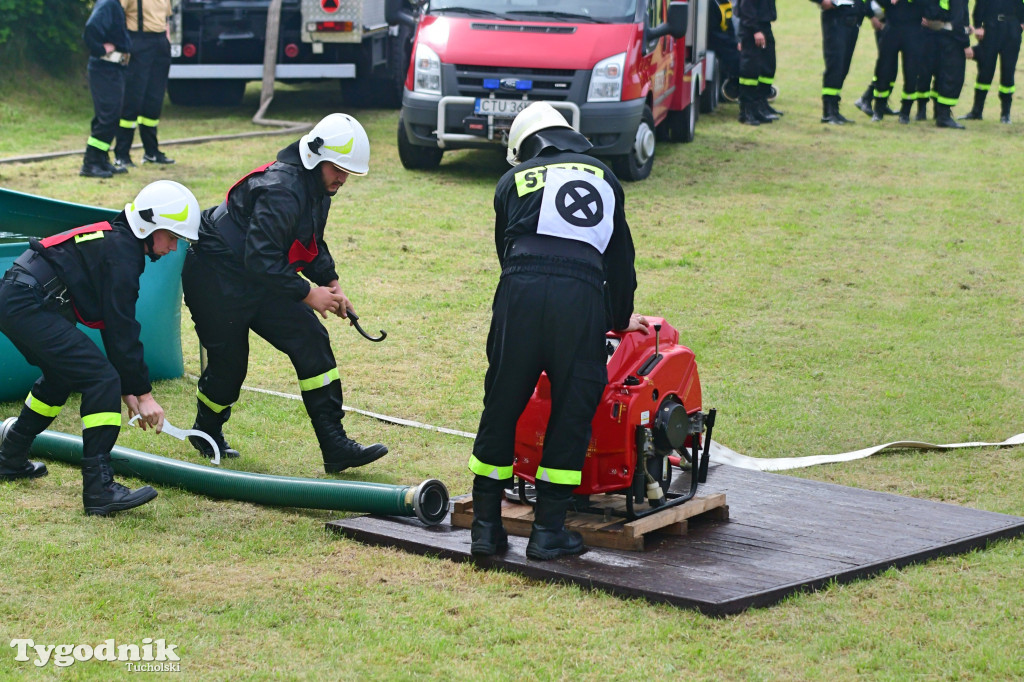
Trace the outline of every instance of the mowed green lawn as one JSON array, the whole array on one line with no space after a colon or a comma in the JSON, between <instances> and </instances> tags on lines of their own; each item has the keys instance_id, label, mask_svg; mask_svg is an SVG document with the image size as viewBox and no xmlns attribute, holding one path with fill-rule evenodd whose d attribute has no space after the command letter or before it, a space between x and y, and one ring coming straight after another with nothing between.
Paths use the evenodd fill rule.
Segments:
<instances>
[{"instance_id":1,"label":"mowed green lawn","mask_svg":"<svg viewBox=\"0 0 1024 682\"><path fill-rule=\"evenodd\" d=\"M1024 610L1024 542L1018 540L788 599L778 606L722 619L357 543L328 534L322 527L341 513L265 507L212 500L168 487L148 506L107 520L82 515L79 471L53 462L48 478L0 487L0 679L58 677L57 669L14 660L13 638L51 644L139 643L147 637L177 645L184 679L841 679L1020 679L1024 674L1019 644ZM1024 196L1024 107L1011 126L999 125L994 94L984 119L962 132L935 129L933 123L873 124L851 105L870 80L876 45L865 29L844 92L843 112L856 123L842 128L819 124L821 59L817 9L811 2L787 2L777 24L781 122L755 129L737 124L735 104L701 118L694 144L659 146L651 179L626 186L627 210L638 254L637 310L667 318L697 355L706 407L718 407L716 439L745 454L768 457L827 454L905 438L935 442L998 441L1024 430ZM371 345L333 317L329 324L349 406L472 432L480 409L490 297L499 275L493 250L491 195L505 163L499 150L452 153L436 173L405 172L396 157L396 111L355 109L342 101L336 87L324 84L280 89L269 117L313 122L335 110L352 112L367 127L373 146L370 175L351 179L334 202L327 236L345 288L369 331L388 330L387 342ZM854 462L792 472L799 476L1024 516L1024 449L982 449L950 452L897 451ZM267 137L164 148L178 163L168 168L141 167L107 182L78 178L79 157L0 167L0 186L78 202L117 208L153 179L175 178L192 188L204 207L216 204L236 178L270 159L291 138ZM65 80L21 72L0 74L0 157L83 148L92 108L79 63ZM243 456L230 467L264 473L324 477L315 440L299 402L245 391L226 432ZM393 454L345 477L403 485L439 477L455 495L469 491L469 439L389 425L351 413L345 427L362 442L387 442ZM258 84L239 109L164 109L162 139L252 131ZM291 393L299 391L288 361L254 336L247 385ZM187 377L154 387L171 423L187 428L194 414L195 381ZM189 446L132 429L118 441L124 446L198 462ZM114 663L92 661L65 669L60 678L105 680L129 673ZM182 312L186 373L198 373L198 345L186 310ZM72 400L53 428L78 433L77 399ZM969 108L975 69L970 63L959 113ZM18 403L0 404L0 417L17 414Z\"/></svg>"}]
</instances>

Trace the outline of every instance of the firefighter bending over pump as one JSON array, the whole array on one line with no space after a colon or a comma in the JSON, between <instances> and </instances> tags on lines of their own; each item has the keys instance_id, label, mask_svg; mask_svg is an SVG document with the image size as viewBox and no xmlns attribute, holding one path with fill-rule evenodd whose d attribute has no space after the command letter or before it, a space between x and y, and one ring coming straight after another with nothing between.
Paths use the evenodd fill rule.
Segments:
<instances>
[{"instance_id":1,"label":"firefighter bending over pump","mask_svg":"<svg viewBox=\"0 0 1024 682\"><path fill-rule=\"evenodd\" d=\"M317 312L325 319L329 312L346 319L353 306L340 288L335 265L323 237L332 198L351 175L366 175L370 156L369 140L362 126L353 117L339 113L326 116L309 133L279 152L276 160L252 171L231 188L224 203L203 212L199 243L189 249L182 275L185 301L191 313L199 340L207 352L208 364L198 382L197 417L193 428L210 434L224 456L236 457L240 454L226 443L221 427L228 419L247 373L250 329L289 356L297 374L303 399L322 452L325 472L334 473L373 462L389 452L383 444L363 446L348 437L341 423L344 414L342 388L327 329L316 317ZM204 455L211 458L213 451L203 439L193 437L189 441Z\"/></svg>"},{"instance_id":2,"label":"firefighter bending over pump","mask_svg":"<svg viewBox=\"0 0 1024 682\"><path fill-rule=\"evenodd\" d=\"M494 197L496 251L503 271L492 303L492 320L487 343L489 365L485 379L484 405L469 467L474 474L473 493L472 554L489 555L505 551L508 545L500 510L503 492L512 482L516 425L543 371L551 381L552 409L536 479L535 517L526 555L541 561L584 551L581 535L563 527L574 489L579 486L594 414L607 382L605 335L608 329L647 332L647 320L632 314L636 283L633 244L624 211L622 186L606 165L586 153L592 145L546 102L531 104L515 118L509 131L508 160L514 167L499 180Z\"/></svg>"}]
</instances>

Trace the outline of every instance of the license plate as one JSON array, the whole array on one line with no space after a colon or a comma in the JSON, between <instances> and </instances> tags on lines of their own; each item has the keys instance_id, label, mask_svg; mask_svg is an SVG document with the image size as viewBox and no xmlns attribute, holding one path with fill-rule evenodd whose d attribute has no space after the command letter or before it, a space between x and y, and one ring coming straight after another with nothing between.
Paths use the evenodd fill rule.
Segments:
<instances>
[{"instance_id":1,"label":"license plate","mask_svg":"<svg viewBox=\"0 0 1024 682\"><path fill-rule=\"evenodd\" d=\"M474 112L479 115L492 115L498 117L514 118L517 114L533 102L528 100L516 99L518 100L490 98L476 98Z\"/></svg>"}]
</instances>

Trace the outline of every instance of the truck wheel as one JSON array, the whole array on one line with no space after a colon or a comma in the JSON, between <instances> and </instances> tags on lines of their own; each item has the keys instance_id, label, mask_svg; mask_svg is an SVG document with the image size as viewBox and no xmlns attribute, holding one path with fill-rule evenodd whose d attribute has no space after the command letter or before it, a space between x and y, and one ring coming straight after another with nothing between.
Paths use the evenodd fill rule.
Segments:
<instances>
[{"instance_id":1,"label":"truck wheel","mask_svg":"<svg viewBox=\"0 0 1024 682\"><path fill-rule=\"evenodd\" d=\"M721 77L718 60L716 59L713 64L711 77L706 80L704 91L700 97L700 113L706 114L714 112L717 108L718 104L718 97L721 85Z\"/></svg>"},{"instance_id":2,"label":"truck wheel","mask_svg":"<svg viewBox=\"0 0 1024 682\"><path fill-rule=\"evenodd\" d=\"M670 112L667 119L671 141L687 143L692 142L694 138L700 105L698 94L698 81L694 78L691 82L691 97L690 104L682 110Z\"/></svg>"},{"instance_id":3,"label":"truck wheel","mask_svg":"<svg viewBox=\"0 0 1024 682\"><path fill-rule=\"evenodd\" d=\"M613 158L613 169L616 175L620 180L633 181L643 180L649 176L653 166L655 150L655 127L653 114L649 106L645 106L629 153Z\"/></svg>"},{"instance_id":4,"label":"truck wheel","mask_svg":"<svg viewBox=\"0 0 1024 682\"><path fill-rule=\"evenodd\" d=\"M415 170L431 170L439 167L443 154L442 148L415 145L407 137L403 119L400 114L398 125L397 136L397 143L399 155L402 164L406 169Z\"/></svg>"}]
</instances>

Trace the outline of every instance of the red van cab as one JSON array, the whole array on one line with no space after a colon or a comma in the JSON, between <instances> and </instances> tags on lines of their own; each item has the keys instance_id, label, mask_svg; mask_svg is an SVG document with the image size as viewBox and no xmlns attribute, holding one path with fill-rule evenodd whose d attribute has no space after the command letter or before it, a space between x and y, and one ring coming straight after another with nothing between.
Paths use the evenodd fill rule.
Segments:
<instances>
[{"instance_id":1,"label":"red van cab","mask_svg":"<svg viewBox=\"0 0 1024 682\"><path fill-rule=\"evenodd\" d=\"M400 159L407 169L437 168L446 150L504 145L513 117L532 101L547 101L594 144L593 155L607 158L621 180L642 180L651 173L657 138L688 142L693 139L704 83L707 0L674 3L667 0L428 0L417 18L400 8L400 0L389 0L389 20L416 25L411 62L406 78L397 135Z\"/></svg>"}]
</instances>

